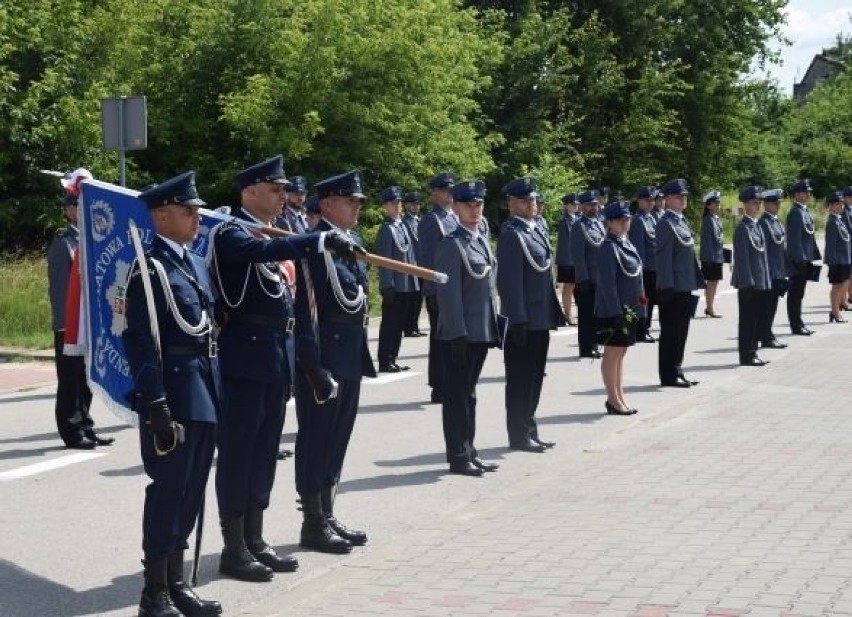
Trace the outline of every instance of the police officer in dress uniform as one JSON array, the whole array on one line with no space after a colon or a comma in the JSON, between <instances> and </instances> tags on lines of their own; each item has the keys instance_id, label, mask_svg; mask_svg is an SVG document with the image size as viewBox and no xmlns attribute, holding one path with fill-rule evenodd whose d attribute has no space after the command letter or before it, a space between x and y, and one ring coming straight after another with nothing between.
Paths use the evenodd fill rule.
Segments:
<instances>
[{"instance_id":1,"label":"police officer in dress uniform","mask_svg":"<svg viewBox=\"0 0 852 617\"><path fill-rule=\"evenodd\" d=\"M55 365L57 376L57 386L55 408L55 416L58 432L66 447L72 449L89 449L112 444L115 439L102 437L95 433L93 420L90 414L92 395L86 380L84 356L80 355L65 355L64 344L67 298L73 258L79 244L78 217L78 196L68 194L63 201L63 214L67 224L65 228L57 232L48 249L47 258L48 290L54 336Z\"/></svg>"},{"instance_id":2,"label":"police officer in dress uniform","mask_svg":"<svg viewBox=\"0 0 852 617\"><path fill-rule=\"evenodd\" d=\"M570 246L572 263L575 269L576 283L574 292L578 315L578 341L580 358L601 358L601 353L596 342L594 315L595 286L597 279L597 253L605 237L603 225L598 217L599 195L596 190L588 190L577 196L581 207L582 215L572 229Z\"/></svg>"},{"instance_id":3,"label":"police officer in dress uniform","mask_svg":"<svg viewBox=\"0 0 852 617\"><path fill-rule=\"evenodd\" d=\"M420 246L419 264L426 268L435 269L435 253L440 242L455 230L458 225L457 217L452 209L453 203L452 192L456 179L451 172L442 172L429 180L430 197L433 204L432 210L422 217L418 226L418 234ZM422 280L422 291L425 301L430 324L428 370L428 382L431 387L431 402L441 403L442 386L441 381L443 370L440 364L440 352L436 337L439 309L436 297L437 287L433 281Z\"/></svg>"},{"instance_id":4,"label":"police officer in dress uniform","mask_svg":"<svg viewBox=\"0 0 852 617\"><path fill-rule=\"evenodd\" d=\"M281 213L276 219L276 226L296 234L302 234L308 231L307 219L305 209L307 184L305 178L301 176L295 176L288 179L284 185L284 194L285 198L284 207Z\"/></svg>"},{"instance_id":5,"label":"police officer in dress uniform","mask_svg":"<svg viewBox=\"0 0 852 617\"><path fill-rule=\"evenodd\" d=\"M658 189L654 196L654 206L651 213L655 221L658 222L663 216L665 212L665 205L663 191Z\"/></svg>"},{"instance_id":6,"label":"police officer in dress uniform","mask_svg":"<svg viewBox=\"0 0 852 617\"><path fill-rule=\"evenodd\" d=\"M701 241L699 251L702 275L706 283L705 294L705 308L704 313L707 317L718 318L722 317L715 312L714 304L718 283L722 278L724 259L724 254L722 224L719 216L721 192L713 190L704 195L704 212L701 219L700 232Z\"/></svg>"},{"instance_id":7,"label":"police officer in dress uniform","mask_svg":"<svg viewBox=\"0 0 852 617\"><path fill-rule=\"evenodd\" d=\"M638 189L635 197L637 204L637 210L632 218L628 233L629 240L638 253L642 261L642 276L645 296L649 300L645 310L645 316L637 323L636 332L636 342L652 343L656 341L649 331L651 324L653 309L656 303L656 220L653 214L656 191L656 186L643 186Z\"/></svg>"},{"instance_id":8,"label":"police officer in dress uniform","mask_svg":"<svg viewBox=\"0 0 852 617\"><path fill-rule=\"evenodd\" d=\"M765 304L762 311L762 317L759 323L758 338L763 348L771 348L782 349L788 345L779 341L772 332L772 327L777 310L779 298L788 292L789 282L785 262L786 234L783 226L779 220L777 215L784 192L780 189L765 190L761 195L764 206L764 212L758 222L763 233L766 244L767 261L772 287L771 291L765 295Z\"/></svg>"},{"instance_id":9,"label":"police officer in dress uniform","mask_svg":"<svg viewBox=\"0 0 852 617\"><path fill-rule=\"evenodd\" d=\"M562 308L564 317L568 325L576 325L572 315L573 294L575 281L575 270L570 258L570 242L572 229L578 218L577 212L576 193L570 193L563 196L562 200L563 208L563 215L558 223L556 261L557 269L557 282L562 284Z\"/></svg>"},{"instance_id":10,"label":"police officer in dress uniform","mask_svg":"<svg viewBox=\"0 0 852 617\"><path fill-rule=\"evenodd\" d=\"M234 219L217 227L212 242L211 270L218 284L222 324L219 340L225 398L218 447L216 486L224 545L220 561L220 573L245 581L270 581L274 572L291 572L299 566L295 557L278 555L262 537L264 511L268 508L276 470L276 462L285 415L286 401L290 398L294 367L293 344L294 313L291 293L277 262L330 251L352 254L351 243L340 234L316 234L269 239L251 225L269 225L281 208L285 178L282 156L278 155L239 172L235 180L241 192L241 206L234 211Z\"/></svg>"},{"instance_id":11,"label":"police officer in dress uniform","mask_svg":"<svg viewBox=\"0 0 852 617\"><path fill-rule=\"evenodd\" d=\"M837 191L830 194L826 199L826 205L830 211L826 222L825 239L825 263L828 267L828 278L831 285L829 323L845 323L846 319L842 315L842 307L847 297L847 285L849 281L852 259L850 251L850 241L851 235L842 218L844 206L841 192Z\"/></svg>"},{"instance_id":12,"label":"police officer in dress uniform","mask_svg":"<svg viewBox=\"0 0 852 617\"><path fill-rule=\"evenodd\" d=\"M183 553L202 504L216 441L216 424L220 409L221 386L213 336L213 293L203 259L185 248L196 236L200 220L197 208L205 204L197 195L193 172L187 172L141 193L138 197L149 207L157 234L145 259L154 298L146 299L139 263L134 264L126 293L126 327L122 337L134 383L133 406L140 419L140 446L144 469L152 481L146 488L143 518L144 584L138 612L140 617L203 617L221 614L219 602L201 600L183 579ZM159 347L152 334L152 322L156 318ZM149 313L152 302L155 315Z\"/></svg>"},{"instance_id":13,"label":"police officer in dress uniform","mask_svg":"<svg viewBox=\"0 0 852 617\"><path fill-rule=\"evenodd\" d=\"M848 231L852 234L852 186L847 186L842 190L842 195L844 206L841 217ZM847 297L843 304L843 310L849 310L852 305L852 277L850 279L847 291Z\"/></svg>"},{"instance_id":14,"label":"police officer in dress uniform","mask_svg":"<svg viewBox=\"0 0 852 617\"><path fill-rule=\"evenodd\" d=\"M418 279L414 276L380 268L379 273L379 285L382 298L382 317L379 334L378 353L379 371L392 373L408 370L409 366L399 366L397 362L402 336L413 300L412 296L418 292L420 287ZM378 232L376 252L381 256L411 264L416 265L415 248L407 226L403 222L401 217L402 201L402 189L397 186L385 188L380 195L380 201L385 209L387 215Z\"/></svg>"},{"instance_id":15,"label":"police officer in dress uniform","mask_svg":"<svg viewBox=\"0 0 852 617\"><path fill-rule=\"evenodd\" d=\"M368 285L366 267L351 257L314 254L296 263L299 291L296 300L297 373L296 378L296 399L299 424L296 442L296 488L301 498L303 514L300 543L303 547L323 552L344 553L367 542L366 532L346 528L334 515L335 498L345 456L357 414L362 376L376 376L367 343ZM359 171L352 171L320 181L315 186L322 214L317 230L327 234L335 232L343 235L360 248L361 240L353 233L364 198Z\"/></svg>"},{"instance_id":16,"label":"police officer in dress uniform","mask_svg":"<svg viewBox=\"0 0 852 617\"><path fill-rule=\"evenodd\" d=\"M420 219L419 215L421 200L420 191L412 191L404 194L402 199L404 210L402 221L413 243L416 262L421 263L419 235L418 230ZM419 321L423 300L422 291L418 280L418 289L410 293L404 330L404 337L420 337L427 335L419 330Z\"/></svg>"},{"instance_id":17,"label":"police officer in dress uniform","mask_svg":"<svg viewBox=\"0 0 852 617\"><path fill-rule=\"evenodd\" d=\"M731 285L737 289L739 314L738 337L739 360L741 366L762 366L768 363L757 356L758 341L768 294L773 293L767 253L767 241L757 219L761 205L761 188L749 185L740 192L739 199L743 205L744 215L735 228L733 243L733 268Z\"/></svg>"},{"instance_id":18,"label":"police officer in dress uniform","mask_svg":"<svg viewBox=\"0 0 852 617\"><path fill-rule=\"evenodd\" d=\"M662 189L666 208L664 216L658 221L656 228L657 299L659 306L660 333L659 338L659 376L663 386L687 388L698 383L685 377L681 367L691 319L694 299L691 292L700 288L703 284L694 249L694 237L683 213L687 203L687 182L682 179L674 179L665 184Z\"/></svg>"},{"instance_id":19,"label":"police officer in dress uniform","mask_svg":"<svg viewBox=\"0 0 852 617\"><path fill-rule=\"evenodd\" d=\"M556 445L539 437L535 416L540 398L545 370L551 330L565 323L554 287L552 271L553 253L547 232L536 222L537 179L527 177L514 180L502 188L510 217L505 221L497 243L497 288L500 298L501 313L508 319L509 335L504 343L506 421L510 449L531 452L541 452Z\"/></svg>"},{"instance_id":20,"label":"police officer in dress uniform","mask_svg":"<svg viewBox=\"0 0 852 617\"><path fill-rule=\"evenodd\" d=\"M642 261L637 250L628 238L628 231L631 224L630 205L627 201L617 200L607 205L604 210L607 229L607 235L598 253L598 271L595 300L595 316L598 341L604 348L601 372L607 395L605 406L608 415L633 415L638 411L627 404L623 386L623 361L628 348L634 344L638 325L644 322L644 284L642 278Z\"/></svg>"},{"instance_id":21,"label":"police officer in dress uniform","mask_svg":"<svg viewBox=\"0 0 852 617\"><path fill-rule=\"evenodd\" d=\"M498 470L498 464L482 462L474 445L476 418L476 386L489 348L498 343L497 318L493 295L496 261L485 239L479 231L486 191L484 181L473 180L456 183L452 193L461 222L437 247L434 267L448 275L448 282L437 287L438 316L437 333L441 355L440 366L444 372L443 383L442 420L447 459L451 473L469 476L478 476Z\"/></svg>"},{"instance_id":22,"label":"police officer in dress uniform","mask_svg":"<svg viewBox=\"0 0 852 617\"><path fill-rule=\"evenodd\" d=\"M313 231L316 227L321 219L321 215L318 198L314 195L306 199L305 205L306 225L308 231Z\"/></svg>"},{"instance_id":23,"label":"police officer in dress uniform","mask_svg":"<svg viewBox=\"0 0 852 617\"><path fill-rule=\"evenodd\" d=\"M787 297L787 313L791 330L794 335L810 335L814 332L805 326L801 314L801 306L810 272L811 263L821 258L814 236L815 228L813 219L807 208L807 203L812 192L810 181L806 179L796 183L791 189L793 204L788 213L786 221L787 248L786 253L790 283L790 287Z\"/></svg>"}]
</instances>

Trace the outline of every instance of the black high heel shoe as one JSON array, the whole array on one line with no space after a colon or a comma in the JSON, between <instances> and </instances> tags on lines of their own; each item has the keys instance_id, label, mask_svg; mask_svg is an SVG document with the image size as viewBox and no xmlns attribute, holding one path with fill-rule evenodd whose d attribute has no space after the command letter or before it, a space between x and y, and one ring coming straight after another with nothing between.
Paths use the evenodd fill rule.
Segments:
<instances>
[{"instance_id":1,"label":"black high heel shoe","mask_svg":"<svg viewBox=\"0 0 852 617\"><path fill-rule=\"evenodd\" d=\"M829 315L829 323L845 323L848 321L841 316L843 315L836 315L832 312L830 312Z\"/></svg>"},{"instance_id":2,"label":"black high heel shoe","mask_svg":"<svg viewBox=\"0 0 852 617\"><path fill-rule=\"evenodd\" d=\"M712 318L720 318L723 317L719 314L715 313L715 312L705 308L704 312L705 316Z\"/></svg>"},{"instance_id":3,"label":"black high heel shoe","mask_svg":"<svg viewBox=\"0 0 852 617\"><path fill-rule=\"evenodd\" d=\"M635 414L638 410L634 409L620 410L613 405L607 400L605 402L605 406L608 415L617 415L626 416Z\"/></svg>"}]
</instances>

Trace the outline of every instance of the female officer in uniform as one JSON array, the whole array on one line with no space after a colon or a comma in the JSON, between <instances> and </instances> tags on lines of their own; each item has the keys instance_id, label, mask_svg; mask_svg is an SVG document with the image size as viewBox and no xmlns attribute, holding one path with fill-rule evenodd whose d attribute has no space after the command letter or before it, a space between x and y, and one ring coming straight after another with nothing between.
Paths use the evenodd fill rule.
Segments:
<instances>
[{"instance_id":1,"label":"female officer in uniform","mask_svg":"<svg viewBox=\"0 0 852 617\"><path fill-rule=\"evenodd\" d=\"M704 198L704 210L700 230L700 252L701 270L706 282L705 297L706 302L705 315L714 318L722 317L714 311L714 304L718 283L722 278L722 274L724 259L721 221L719 215L721 194L717 191L710 191Z\"/></svg>"},{"instance_id":2,"label":"female officer in uniform","mask_svg":"<svg viewBox=\"0 0 852 617\"><path fill-rule=\"evenodd\" d=\"M642 261L636 249L627 238L631 220L629 206L626 201L617 201L606 206L604 213L607 229L607 234L598 253L598 277L595 292L595 315L598 333L598 341L604 348L601 371L608 398L605 404L608 414L621 415L632 415L638 411L627 404L623 388L623 362L627 349L635 343L637 323L644 318L647 299L644 293L642 270Z\"/></svg>"},{"instance_id":3,"label":"female officer in uniform","mask_svg":"<svg viewBox=\"0 0 852 617\"><path fill-rule=\"evenodd\" d=\"M825 262L828 267L828 278L831 285L829 322L843 323L847 320L842 317L842 306L846 299L852 261L850 253L850 240L852 236L841 217L844 207L841 192L833 192L826 199L826 204L829 210L829 215L826 223L825 242Z\"/></svg>"}]
</instances>

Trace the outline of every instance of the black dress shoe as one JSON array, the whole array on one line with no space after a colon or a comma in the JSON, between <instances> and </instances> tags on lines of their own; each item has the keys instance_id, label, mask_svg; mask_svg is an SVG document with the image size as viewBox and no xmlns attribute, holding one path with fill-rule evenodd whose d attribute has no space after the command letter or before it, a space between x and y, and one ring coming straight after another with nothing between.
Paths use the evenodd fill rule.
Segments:
<instances>
[{"instance_id":1,"label":"black dress shoe","mask_svg":"<svg viewBox=\"0 0 852 617\"><path fill-rule=\"evenodd\" d=\"M277 459L280 460L284 460L293 456L293 451L288 449L281 448L278 453L277 455Z\"/></svg>"},{"instance_id":2,"label":"black dress shoe","mask_svg":"<svg viewBox=\"0 0 852 617\"><path fill-rule=\"evenodd\" d=\"M479 469L484 472L494 472L499 469L499 465L495 463L486 463L477 457L473 457L471 460L472 464Z\"/></svg>"},{"instance_id":3,"label":"black dress shoe","mask_svg":"<svg viewBox=\"0 0 852 617\"><path fill-rule=\"evenodd\" d=\"M97 435L93 430L89 430L84 432L85 437L94 442L98 446L108 446L114 443L115 439L110 437L104 437Z\"/></svg>"},{"instance_id":4,"label":"black dress shoe","mask_svg":"<svg viewBox=\"0 0 852 617\"><path fill-rule=\"evenodd\" d=\"M688 388L692 386L692 383L680 376L679 376L672 380L665 380L661 382L661 386L665 387Z\"/></svg>"},{"instance_id":5,"label":"black dress shoe","mask_svg":"<svg viewBox=\"0 0 852 617\"><path fill-rule=\"evenodd\" d=\"M581 353L578 357L585 358L598 359L602 357L602 353L598 350L592 350L592 351Z\"/></svg>"},{"instance_id":6,"label":"black dress shoe","mask_svg":"<svg viewBox=\"0 0 852 617\"><path fill-rule=\"evenodd\" d=\"M765 361L761 359L755 355L755 356L746 357L740 359L740 366L763 366L769 363L769 361Z\"/></svg>"},{"instance_id":7,"label":"black dress shoe","mask_svg":"<svg viewBox=\"0 0 852 617\"><path fill-rule=\"evenodd\" d=\"M386 373L399 373L402 369L395 364L391 363L380 363L378 371Z\"/></svg>"},{"instance_id":8,"label":"black dress shoe","mask_svg":"<svg viewBox=\"0 0 852 617\"><path fill-rule=\"evenodd\" d=\"M442 403L442 396L441 392L433 388L431 394L430 399L431 403Z\"/></svg>"},{"instance_id":9,"label":"black dress shoe","mask_svg":"<svg viewBox=\"0 0 852 617\"><path fill-rule=\"evenodd\" d=\"M524 441L514 442L510 442L510 448L511 450L535 453L545 453L546 447L529 438Z\"/></svg>"},{"instance_id":10,"label":"black dress shoe","mask_svg":"<svg viewBox=\"0 0 852 617\"><path fill-rule=\"evenodd\" d=\"M70 449L86 450L90 450L96 447L97 443L87 437L83 436L75 441L66 442L66 447Z\"/></svg>"},{"instance_id":11,"label":"black dress shoe","mask_svg":"<svg viewBox=\"0 0 852 617\"><path fill-rule=\"evenodd\" d=\"M543 440L537 437L531 437L531 440L547 449L552 448L557 444L555 442Z\"/></svg>"},{"instance_id":12,"label":"black dress shoe","mask_svg":"<svg viewBox=\"0 0 852 617\"><path fill-rule=\"evenodd\" d=\"M642 335L637 335L636 341L639 342L649 343L653 343L657 341L656 340L653 336L648 333L646 333Z\"/></svg>"},{"instance_id":13,"label":"black dress shoe","mask_svg":"<svg viewBox=\"0 0 852 617\"><path fill-rule=\"evenodd\" d=\"M457 463L451 463L449 469L450 473L474 477L478 477L483 475L484 471L469 461Z\"/></svg>"},{"instance_id":14,"label":"black dress shoe","mask_svg":"<svg viewBox=\"0 0 852 617\"><path fill-rule=\"evenodd\" d=\"M783 349L787 347L787 344L781 342L776 339L771 340L771 341L761 344L762 348L779 349Z\"/></svg>"},{"instance_id":15,"label":"black dress shoe","mask_svg":"<svg viewBox=\"0 0 852 617\"><path fill-rule=\"evenodd\" d=\"M283 573L295 572L299 566L298 559L291 555L279 555L272 547L268 546L257 548L253 547L248 547L250 551L257 561L266 566L274 572Z\"/></svg>"},{"instance_id":16,"label":"black dress shoe","mask_svg":"<svg viewBox=\"0 0 852 617\"><path fill-rule=\"evenodd\" d=\"M805 327L801 328L791 330L793 335L805 336L809 336L813 334L813 331Z\"/></svg>"},{"instance_id":17,"label":"black dress shoe","mask_svg":"<svg viewBox=\"0 0 852 617\"><path fill-rule=\"evenodd\" d=\"M407 371L411 368L407 365L400 365L395 362L394 361L394 365L398 370L399 371Z\"/></svg>"}]
</instances>

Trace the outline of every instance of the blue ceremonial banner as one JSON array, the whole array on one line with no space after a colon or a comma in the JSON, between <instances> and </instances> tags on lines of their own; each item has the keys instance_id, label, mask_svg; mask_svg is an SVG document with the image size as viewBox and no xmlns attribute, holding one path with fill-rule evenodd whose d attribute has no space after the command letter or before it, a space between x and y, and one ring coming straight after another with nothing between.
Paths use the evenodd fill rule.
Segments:
<instances>
[{"instance_id":1,"label":"blue ceremonial banner","mask_svg":"<svg viewBox=\"0 0 852 617\"><path fill-rule=\"evenodd\" d=\"M143 245L147 250L155 234L148 208L137 198L139 191L89 179L82 184L80 210L80 268L82 283L86 369L90 387L118 417L135 426L138 422L138 416L130 410L130 393L134 387L121 336L125 327L124 306L128 277L136 260L129 229L131 219L137 225ZM202 218L198 237L191 248L201 255L206 255L210 230L230 216L202 209Z\"/></svg>"}]
</instances>

